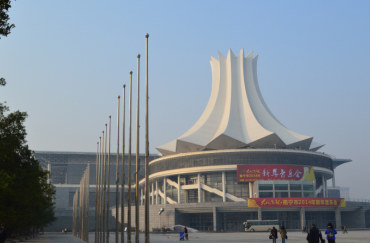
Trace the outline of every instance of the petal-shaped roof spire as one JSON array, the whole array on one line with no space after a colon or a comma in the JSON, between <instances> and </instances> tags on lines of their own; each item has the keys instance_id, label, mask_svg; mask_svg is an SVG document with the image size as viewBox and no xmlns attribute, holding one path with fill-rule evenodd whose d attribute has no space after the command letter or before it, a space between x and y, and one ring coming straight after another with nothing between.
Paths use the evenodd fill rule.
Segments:
<instances>
[{"instance_id":1,"label":"petal-shaped roof spire","mask_svg":"<svg viewBox=\"0 0 370 243\"><path fill-rule=\"evenodd\" d=\"M288 129L277 120L270 111L264 101L258 85L257 72L257 62L258 56L253 57L253 52L250 52L245 58L243 48L237 57L230 49L226 58L220 53L218 53L219 61L212 56L210 61L212 72L212 91L207 105L203 113L197 122L185 133L177 139L169 143L157 148L163 155L178 153L197 151L215 149L230 149L251 147L256 148L297 148L309 150L312 142L312 137L299 134ZM315 149L319 146L315 146L310 149Z\"/></svg>"}]
</instances>

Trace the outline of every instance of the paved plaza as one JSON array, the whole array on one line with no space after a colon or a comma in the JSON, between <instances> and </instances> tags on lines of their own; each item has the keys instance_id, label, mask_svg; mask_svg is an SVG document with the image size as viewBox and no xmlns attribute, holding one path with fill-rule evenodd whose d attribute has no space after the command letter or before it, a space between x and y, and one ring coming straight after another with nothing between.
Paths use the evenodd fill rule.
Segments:
<instances>
[{"instance_id":1,"label":"paved plaza","mask_svg":"<svg viewBox=\"0 0 370 243\"><path fill-rule=\"evenodd\" d=\"M246 233L238 232L236 233L191 233L189 236L189 242L197 243L200 242L218 242L222 243L231 242L266 243L273 242L268 239L268 233ZM46 233L37 239L27 241L27 242L54 243L60 243L64 242L73 243L81 243L84 242L74 237L70 234L54 233ZM338 233L336 243L369 243L370 235L370 231L351 231L347 234ZM150 242L154 243L179 242L178 234L150 234L151 239ZM307 243L306 238L306 234L299 232L288 232L288 238L287 243ZM114 234L110 233L110 243L114 243L115 241ZM90 233L90 243L94 243L94 233ZM140 234L140 242L144 242L144 234ZM134 242L134 235L132 235L132 242ZM280 237L277 242L281 242Z\"/></svg>"}]
</instances>

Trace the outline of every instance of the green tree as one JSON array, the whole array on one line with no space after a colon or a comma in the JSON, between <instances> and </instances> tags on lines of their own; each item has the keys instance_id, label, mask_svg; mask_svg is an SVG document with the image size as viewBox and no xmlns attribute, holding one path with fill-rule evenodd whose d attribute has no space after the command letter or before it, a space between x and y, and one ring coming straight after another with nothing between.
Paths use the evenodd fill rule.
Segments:
<instances>
[{"instance_id":1,"label":"green tree","mask_svg":"<svg viewBox=\"0 0 370 243\"><path fill-rule=\"evenodd\" d=\"M9 19L8 11L11 6L11 0L0 0L0 38L1 40L1 36L6 36L11 33L11 29L15 27L15 26L16 25L8 23Z\"/></svg>"},{"instance_id":2,"label":"green tree","mask_svg":"<svg viewBox=\"0 0 370 243\"><path fill-rule=\"evenodd\" d=\"M0 223L5 224L11 233L17 234L30 232L35 229L42 228L55 219L53 208L53 199L55 192L54 188L51 184L47 183L48 173L43 170L26 143L26 130L24 124L27 114L24 112L16 111L10 113L8 107L0 102Z\"/></svg>"},{"instance_id":3,"label":"green tree","mask_svg":"<svg viewBox=\"0 0 370 243\"><path fill-rule=\"evenodd\" d=\"M9 33L10 34L12 28L16 27L15 26L14 24L9 24L9 18L8 11L11 6L11 0L0 0L0 40L2 35L6 37ZM4 78L0 77L0 86L4 86L6 83Z\"/></svg>"}]
</instances>

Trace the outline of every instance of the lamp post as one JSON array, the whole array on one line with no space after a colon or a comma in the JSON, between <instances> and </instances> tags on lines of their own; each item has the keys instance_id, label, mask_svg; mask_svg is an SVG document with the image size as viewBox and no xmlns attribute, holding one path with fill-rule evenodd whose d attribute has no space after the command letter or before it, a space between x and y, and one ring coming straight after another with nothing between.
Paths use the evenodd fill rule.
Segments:
<instances>
[{"instance_id":1,"label":"lamp post","mask_svg":"<svg viewBox=\"0 0 370 243\"><path fill-rule=\"evenodd\" d=\"M161 215L164 211L164 208L160 208L159 212L158 213L160 217L160 232L162 228L161 223Z\"/></svg>"}]
</instances>

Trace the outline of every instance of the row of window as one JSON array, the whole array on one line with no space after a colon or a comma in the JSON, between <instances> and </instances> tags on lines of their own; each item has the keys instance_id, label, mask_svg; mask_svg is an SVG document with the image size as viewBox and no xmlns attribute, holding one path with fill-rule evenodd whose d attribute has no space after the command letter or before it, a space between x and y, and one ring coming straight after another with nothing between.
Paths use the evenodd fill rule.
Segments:
<instances>
[{"instance_id":1,"label":"row of window","mask_svg":"<svg viewBox=\"0 0 370 243\"><path fill-rule=\"evenodd\" d=\"M280 181L259 181L257 187L258 191L253 193L255 197L314 197L314 185L310 182ZM201 174L198 178L198 174L190 174L178 176L170 176L166 178L176 183L180 183L181 186L188 185L194 185L198 183L199 178L201 183L221 191L223 190L222 180L223 182L222 172L211 172L213 173ZM236 171L230 171L225 173L225 187L226 192L236 197L245 199L249 198L249 183L238 183ZM198 202L198 189L189 189L187 190L181 190L180 197L181 203L194 203ZM222 196L209 192L205 190L201 190L201 202L222 202ZM166 192L167 196L177 203L178 200L178 189L169 183L166 183ZM157 181L159 190L164 194L164 186L163 179ZM162 197L158 198L159 203L163 203ZM228 198L225 199L228 201L233 201ZM150 188L156 190L155 186Z\"/></svg>"}]
</instances>

